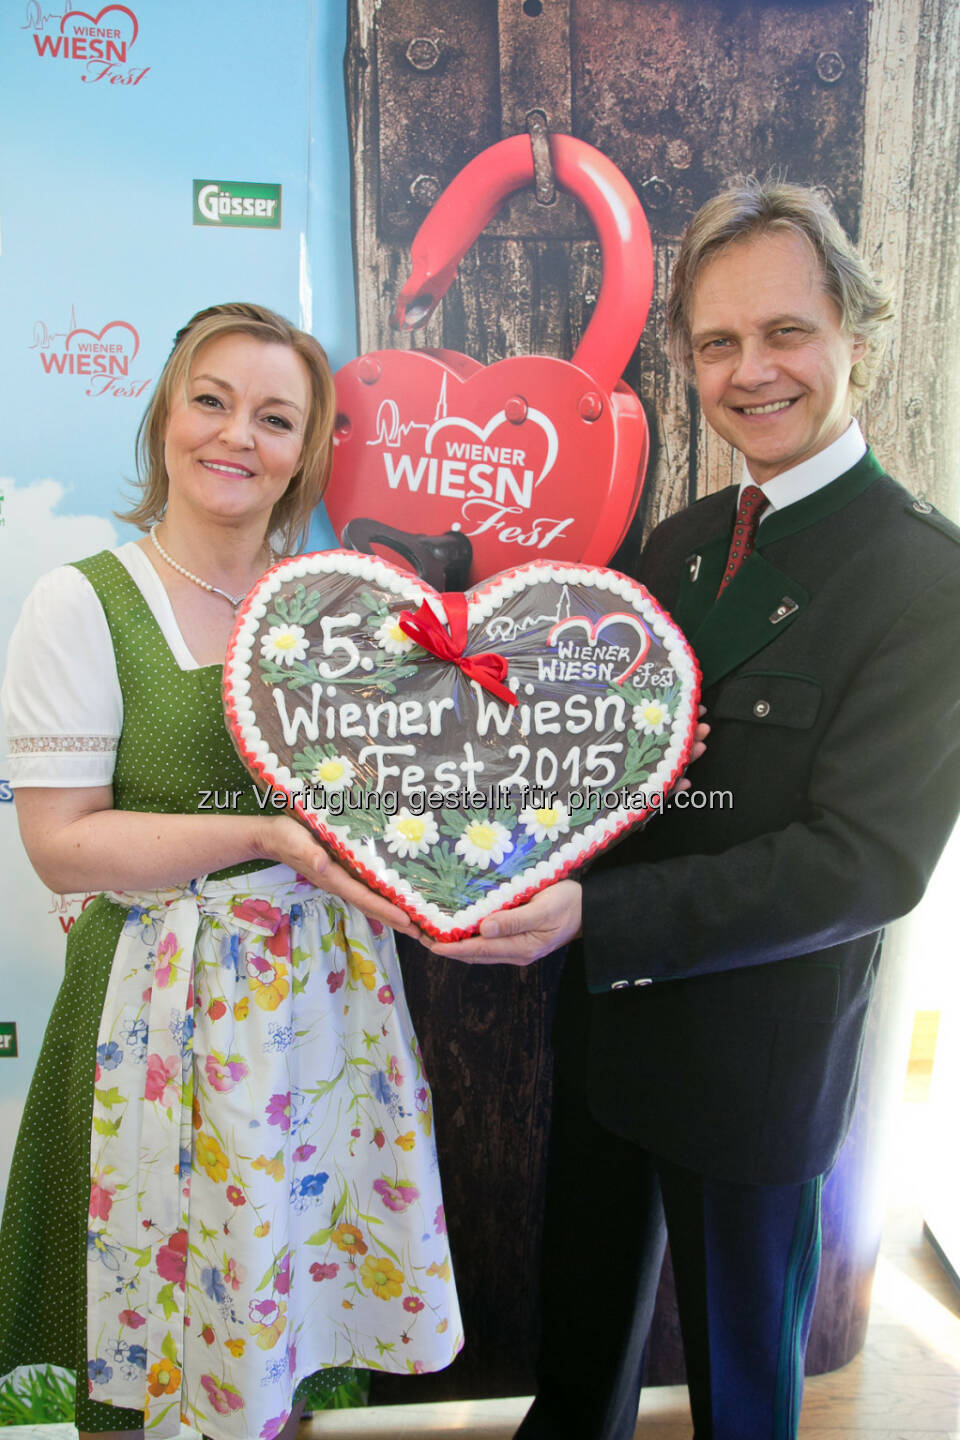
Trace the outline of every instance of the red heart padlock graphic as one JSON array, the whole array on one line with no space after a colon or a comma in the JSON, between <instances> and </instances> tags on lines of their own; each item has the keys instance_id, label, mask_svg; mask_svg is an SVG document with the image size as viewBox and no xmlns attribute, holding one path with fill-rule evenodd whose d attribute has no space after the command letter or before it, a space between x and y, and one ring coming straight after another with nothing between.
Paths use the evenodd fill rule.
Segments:
<instances>
[{"instance_id":1,"label":"red heart padlock graphic","mask_svg":"<svg viewBox=\"0 0 960 1440\"><path fill-rule=\"evenodd\" d=\"M509 566L537 559L605 564L621 542L639 501L650 444L646 419L638 397L620 378L642 332L652 296L653 268L649 231L640 201L622 173L596 149L569 135L553 135L549 141L556 182L582 203L596 227L601 246L603 281L594 314L571 361L542 356L515 357L487 367L449 350L373 351L345 365L336 376L338 407L333 468L325 505L338 537L350 521L362 517L435 536L454 531L467 538L472 548L472 584ZM412 272L398 299L395 323L412 330L426 322L454 279L459 262L507 197L534 181L533 149L528 136L516 136L494 145L473 159L440 196L412 243Z\"/></svg>"}]
</instances>

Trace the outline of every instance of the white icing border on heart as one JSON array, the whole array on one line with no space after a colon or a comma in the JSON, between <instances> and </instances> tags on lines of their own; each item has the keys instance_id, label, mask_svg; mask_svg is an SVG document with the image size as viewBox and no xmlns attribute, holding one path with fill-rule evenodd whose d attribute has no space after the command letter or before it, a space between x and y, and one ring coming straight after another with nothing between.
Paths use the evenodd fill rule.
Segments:
<instances>
[{"instance_id":1,"label":"white icing border on heart","mask_svg":"<svg viewBox=\"0 0 960 1440\"><path fill-rule=\"evenodd\" d=\"M240 728L239 753L256 776L286 793L296 812L349 867L394 901L437 940L455 940L473 934L486 914L519 904L545 886L566 876L620 835L639 824L653 812L619 808L604 812L546 859L488 893L483 899L452 915L426 900L371 847L365 856L356 841L347 849L348 831L306 814L291 793L296 779L270 750L256 724L249 695L257 623L266 616L271 596L289 581L322 574L355 575L415 604L438 593L415 576L384 560L341 548L284 559L264 575L242 605L224 663L224 701L226 713ZM468 605L468 624L473 625L491 616L503 600L538 583L583 583L621 597L644 619L658 637L671 664L685 683L684 702L671 727L671 741L644 788L652 794L670 791L687 762L697 723L700 673L693 651L670 618L638 583L617 572L590 565L551 565L534 562L496 574L473 588Z\"/></svg>"}]
</instances>

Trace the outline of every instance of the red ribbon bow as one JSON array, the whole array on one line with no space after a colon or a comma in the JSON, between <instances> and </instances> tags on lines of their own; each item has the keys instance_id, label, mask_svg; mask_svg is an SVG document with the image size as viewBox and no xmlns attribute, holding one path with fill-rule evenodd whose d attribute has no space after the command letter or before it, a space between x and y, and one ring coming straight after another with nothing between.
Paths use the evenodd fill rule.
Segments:
<instances>
[{"instance_id":1,"label":"red ribbon bow","mask_svg":"<svg viewBox=\"0 0 960 1440\"><path fill-rule=\"evenodd\" d=\"M447 592L439 596L446 615L449 629L445 628L427 601L423 601L415 615L407 611L402 612L398 621L400 629L413 640L439 659L455 663L467 680L474 680L500 699L511 705L517 705L516 694L502 683L508 676L508 663L505 657L494 652L485 652L469 656L463 656L468 637L466 596L460 592Z\"/></svg>"}]
</instances>

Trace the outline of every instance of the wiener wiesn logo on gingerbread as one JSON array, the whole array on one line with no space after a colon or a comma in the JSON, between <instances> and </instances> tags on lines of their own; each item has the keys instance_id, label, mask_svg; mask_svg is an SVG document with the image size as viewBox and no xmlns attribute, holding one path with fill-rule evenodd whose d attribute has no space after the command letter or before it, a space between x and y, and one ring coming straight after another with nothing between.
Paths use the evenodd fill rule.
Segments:
<instances>
[{"instance_id":1,"label":"wiener wiesn logo on gingerbread","mask_svg":"<svg viewBox=\"0 0 960 1440\"><path fill-rule=\"evenodd\" d=\"M29 0L22 29L31 33L37 58L62 62L79 71L82 82L137 86L151 68L137 63L140 57L132 55L140 30L136 13L126 5L113 4L104 7L96 14L80 9L70 9L63 13L46 12L38 0Z\"/></svg>"},{"instance_id":2,"label":"wiener wiesn logo on gingerbread","mask_svg":"<svg viewBox=\"0 0 960 1440\"><path fill-rule=\"evenodd\" d=\"M133 368L140 346L139 333L133 325L123 320L111 320L98 329L80 325L72 306L69 325L60 330L54 330L42 320L35 321L31 349L37 353L43 372L48 375L75 377L84 384L84 394L93 397L138 398L146 392L152 377L140 377Z\"/></svg>"}]
</instances>

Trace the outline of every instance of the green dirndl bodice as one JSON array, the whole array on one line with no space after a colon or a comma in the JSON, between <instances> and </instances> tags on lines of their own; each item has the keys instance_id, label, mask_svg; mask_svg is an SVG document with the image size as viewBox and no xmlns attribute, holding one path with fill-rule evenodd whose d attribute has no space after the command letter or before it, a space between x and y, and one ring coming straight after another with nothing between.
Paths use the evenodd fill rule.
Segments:
<instances>
[{"instance_id":1,"label":"green dirndl bodice","mask_svg":"<svg viewBox=\"0 0 960 1440\"><path fill-rule=\"evenodd\" d=\"M87 1398L86 1349L86 1241L90 1195L90 1143L98 1028L114 954L126 917L126 911L100 894L77 918L68 935L64 980L53 1009L29 1093L12 1164L0 1242L0 1377L20 1364L53 1363L77 1372L77 1423L81 1430L132 1429L143 1425L141 1412L93 1403ZM210 789L232 797L231 813L258 814L254 788L225 729L221 697L222 668L215 665L184 672L177 664L146 601L121 562L107 551L77 564L97 592L112 635L124 711L113 782L115 808L167 814L196 812ZM349 1370L324 1370L300 1387L307 1402L343 1382ZM221 879L270 866L270 861L238 865L217 873Z\"/></svg>"}]
</instances>

